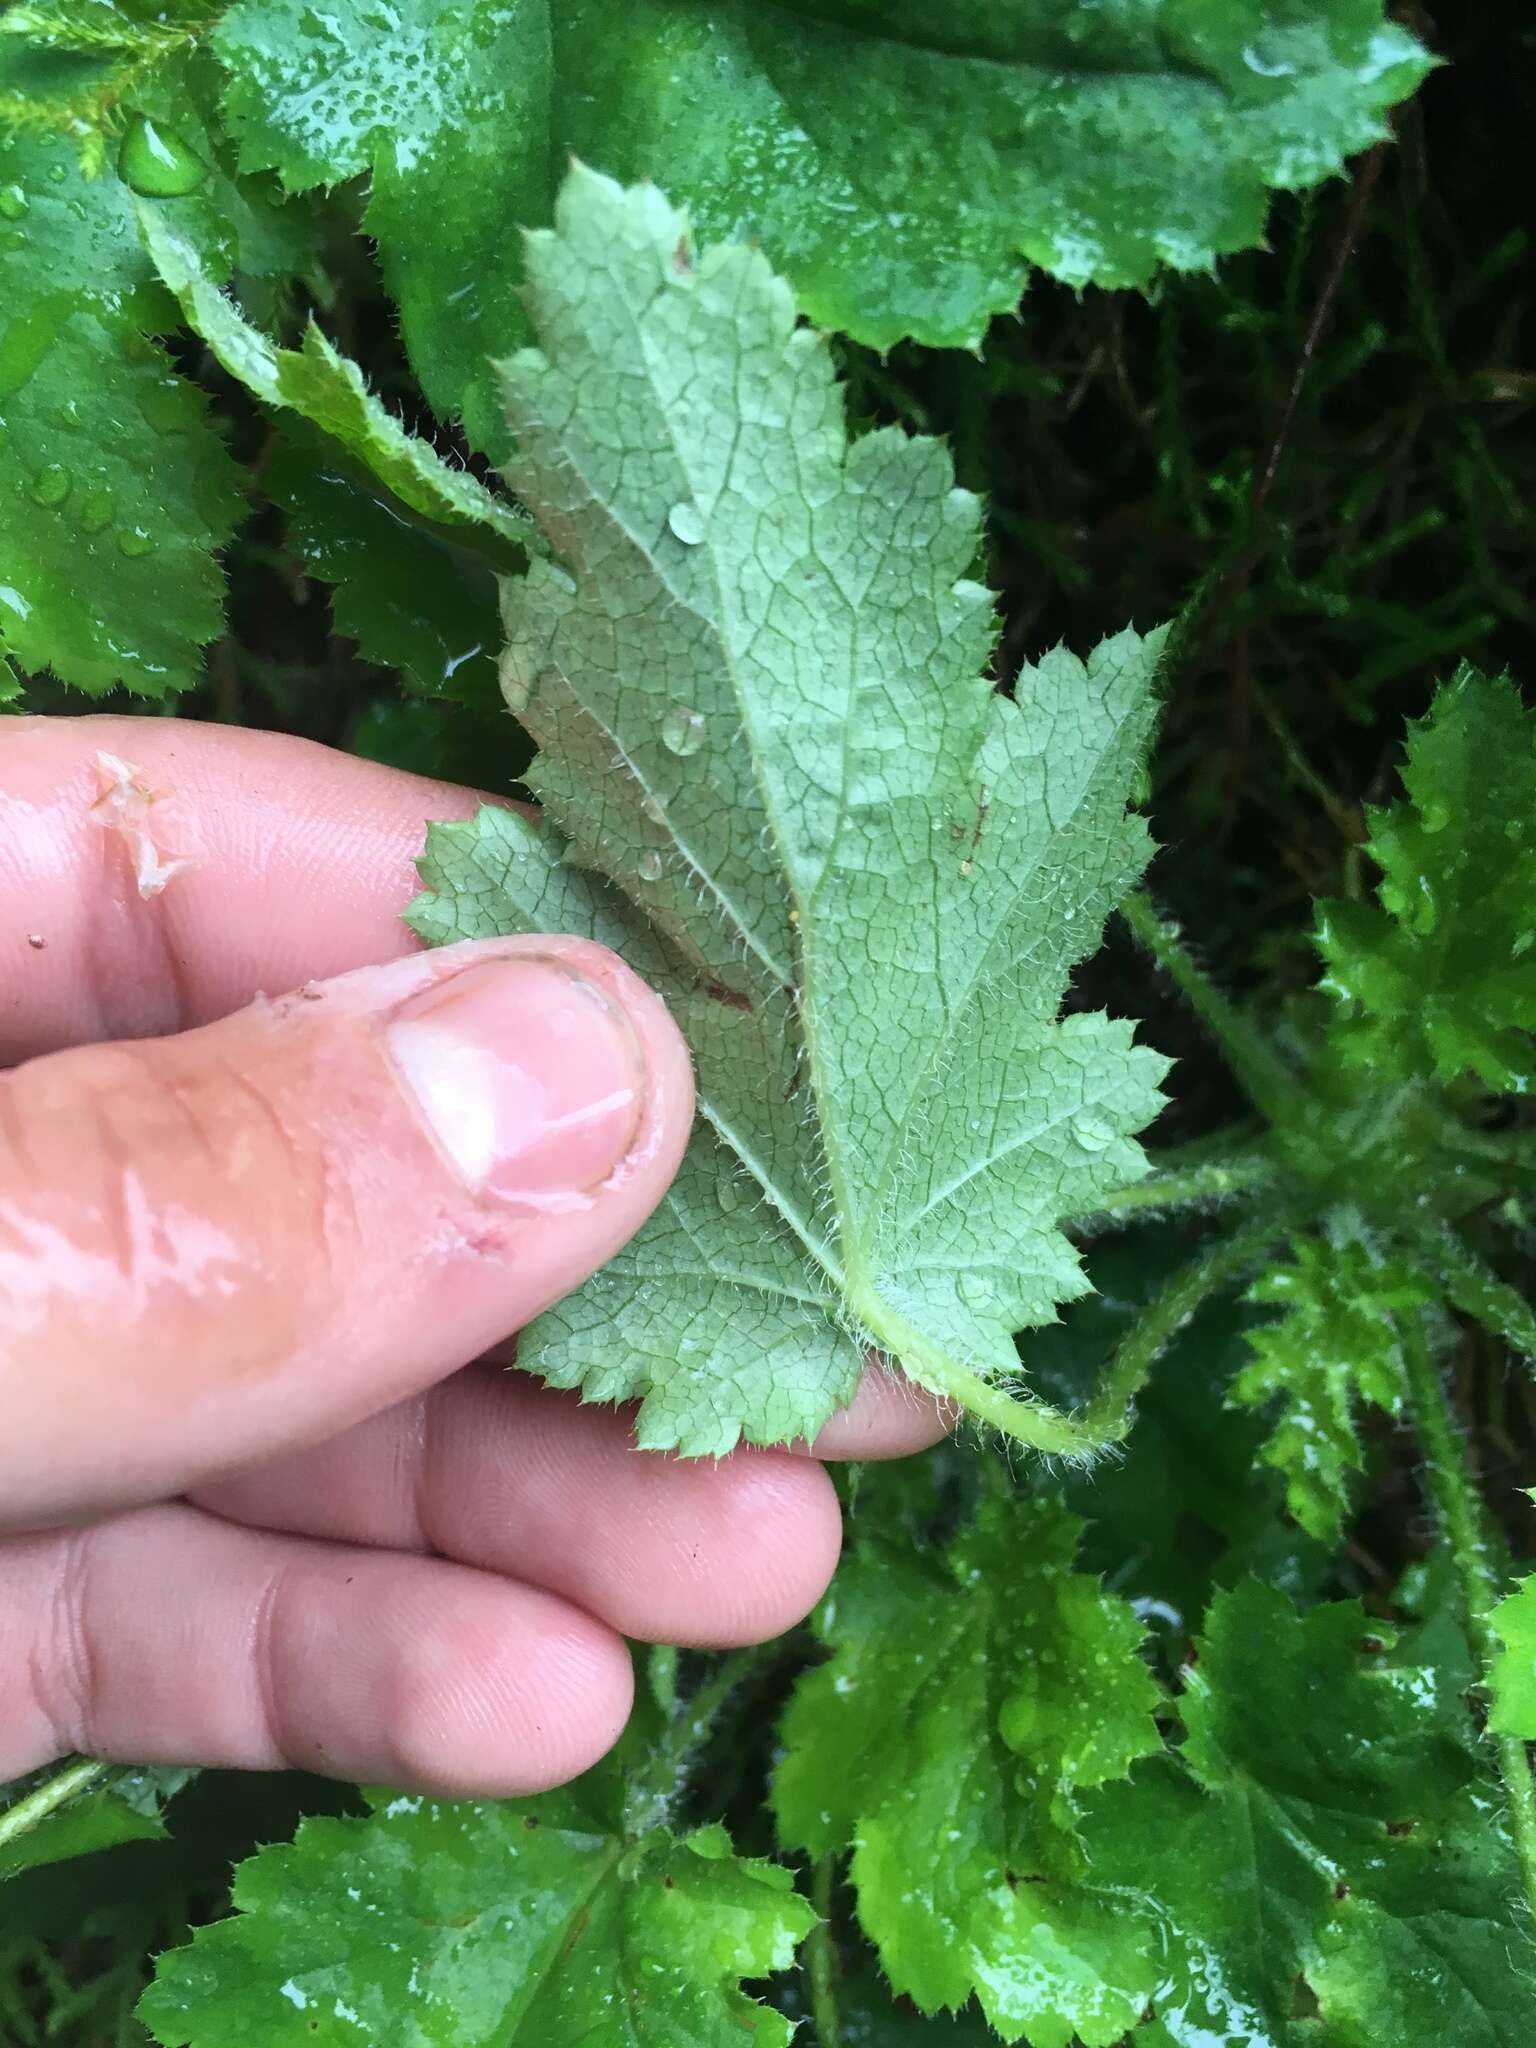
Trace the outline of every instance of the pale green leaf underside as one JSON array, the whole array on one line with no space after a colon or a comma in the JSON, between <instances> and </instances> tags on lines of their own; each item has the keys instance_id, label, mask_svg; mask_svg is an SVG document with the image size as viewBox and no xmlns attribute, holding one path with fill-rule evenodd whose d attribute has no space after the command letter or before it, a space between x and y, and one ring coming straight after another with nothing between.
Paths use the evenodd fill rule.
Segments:
<instances>
[{"instance_id":1,"label":"pale green leaf underside","mask_svg":"<svg viewBox=\"0 0 1536 2048\"><path fill-rule=\"evenodd\" d=\"M233 1916L199 1931L190 1945L165 1956L138 2013L156 2040L182 2048L349 2048L366 2039L399 2048L550 2048L550 2043L665 2042L672 2048L788 2048L789 2022L745 1994L740 1984L787 1968L815 1917L782 1867L736 1857L720 1827L679 1836L626 1814L623 1769L645 1765L632 1736L615 1756L563 1790L528 1801L447 1804L416 1796L377 1794L366 1820L308 1819L292 1843L263 1849L236 1872Z\"/></svg>"},{"instance_id":2,"label":"pale green leaf underside","mask_svg":"<svg viewBox=\"0 0 1536 2048\"><path fill-rule=\"evenodd\" d=\"M937 445L881 431L849 445L829 353L758 253L727 247L694 258L682 220L658 194L575 172L560 203L560 232L529 238L530 308L544 347L505 366L519 456L509 475L559 556L504 584L507 698L542 748L528 776L572 864L603 874L606 890L551 868L558 840L522 872L507 855L518 827L493 820L445 836L461 880L428 871L440 901L422 927L463 936L504 926L596 931L600 920L672 1001L696 1054L704 1118L743 1172L750 1199L699 1204L700 1252L736 1272L771 1212L775 1269L785 1231L805 1272L784 1312L811 1329L817 1301L928 1387L1051 1449L1083 1448L1076 1429L997 1390L1017 1373L1014 1334L1087 1286L1060 1222L1143 1170L1134 1135L1156 1112L1163 1063L1103 1015L1058 1016L1067 978L1148 856L1145 826L1125 812L1150 729L1160 636L1120 635L1083 663L1059 651L1022 673L1011 701L985 677L993 623L987 593L964 579L978 545L978 515ZM537 1371L558 1328L562 1377L613 1388L599 1319L577 1300L537 1325L526 1354ZM747 1345L717 1368L729 1385L749 1378ZM767 1427L767 1392L740 1425L755 1436ZM817 1340L824 1367L847 1353ZM715 1404L697 1432L721 1434ZM644 957L627 935L648 924Z\"/></svg>"},{"instance_id":3,"label":"pale green leaf underside","mask_svg":"<svg viewBox=\"0 0 1536 2048\"><path fill-rule=\"evenodd\" d=\"M708 9L679 0L402 0L383 8L368 0L240 0L214 37L230 78L226 109L247 166L275 167L293 191L372 173L368 216L416 370L436 406L462 416L471 439L499 456L506 446L485 359L518 331L521 257L511 226L544 224L572 155L627 179L654 178L690 207L703 236L757 241L790 280L810 317L882 348L907 335L933 345L976 345L991 315L1015 305L1032 264L1075 284L1144 285L1161 265L1192 270L1261 240L1268 189L1312 186L1385 132L1384 114L1422 79L1430 60L1375 0L1275 0L1228 11L1190 0L1085 8L1070 0L958 0L940 15L916 0L836 6L732 0Z\"/></svg>"}]
</instances>

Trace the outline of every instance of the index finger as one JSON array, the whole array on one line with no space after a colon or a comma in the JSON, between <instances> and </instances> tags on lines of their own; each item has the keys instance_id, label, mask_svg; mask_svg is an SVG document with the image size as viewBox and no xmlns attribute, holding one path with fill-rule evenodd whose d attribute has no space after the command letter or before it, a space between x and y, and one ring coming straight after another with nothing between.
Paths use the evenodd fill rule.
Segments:
<instances>
[{"instance_id":1,"label":"index finger","mask_svg":"<svg viewBox=\"0 0 1536 2048\"><path fill-rule=\"evenodd\" d=\"M369 762L287 735L169 720L98 715L75 718L27 717L0 720L0 1066L76 1044L166 1034L216 1020L254 999L415 951L418 943L398 915L420 887L413 863L429 820L469 817L486 798L478 793ZM105 752L131 764L150 789L167 797L165 816L196 861L148 901L141 897L122 843L91 814L102 790L97 757Z\"/></svg>"}]
</instances>

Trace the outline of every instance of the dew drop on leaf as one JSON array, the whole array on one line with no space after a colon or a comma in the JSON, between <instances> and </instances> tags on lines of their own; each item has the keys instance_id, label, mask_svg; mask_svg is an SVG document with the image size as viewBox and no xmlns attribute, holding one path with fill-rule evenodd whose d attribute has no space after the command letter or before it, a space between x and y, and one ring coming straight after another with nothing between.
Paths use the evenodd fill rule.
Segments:
<instances>
[{"instance_id":1,"label":"dew drop on leaf","mask_svg":"<svg viewBox=\"0 0 1536 2048\"><path fill-rule=\"evenodd\" d=\"M21 219L29 210L30 202L26 193L19 184L11 183L0 187L0 217L13 221Z\"/></svg>"},{"instance_id":2,"label":"dew drop on leaf","mask_svg":"<svg viewBox=\"0 0 1536 2048\"><path fill-rule=\"evenodd\" d=\"M168 198L185 196L198 188L207 176L207 167L173 129L137 113L131 117L122 142L119 158L119 173L132 190L145 197Z\"/></svg>"},{"instance_id":3,"label":"dew drop on leaf","mask_svg":"<svg viewBox=\"0 0 1536 2048\"><path fill-rule=\"evenodd\" d=\"M125 529L118 535L117 544L120 553L126 557L137 558L150 554L156 546L155 538L143 527L137 525Z\"/></svg>"},{"instance_id":4,"label":"dew drop on leaf","mask_svg":"<svg viewBox=\"0 0 1536 2048\"><path fill-rule=\"evenodd\" d=\"M642 879L649 882L655 882L661 878L663 871L663 863L661 853L653 848L647 848L641 853L638 864L638 871Z\"/></svg>"},{"instance_id":5,"label":"dew drop on leaf","mask_svg":"<svg viewBox=\"0 0 1536 2048\"><path fill-rule=\"evenodd\" d=\"M703 541L705 528L702 517L695 505L686 500L672 506L668 514L668 525L674 536L687 545L698 545Z\"/></svg>"},{"instance_id":6,"label":"dew drop on leaf","mask_svg":"<svg viewBox=\"0 0 1536 2048\"><path fill-rule=\"evenodd\" d=\"M79 524L87 534L101 533L111 522L114 506L114 498L111 490L104 486L91 490L85 497L79 509Z\"/></svg>"},{"instance_id":7,"label":"dew drop on leaf","mask_svg":"<svg viewBox=\"0 0 1536 2048\"><path fill-rule=\"evenodd\" d=\"M1102 1151L1113 1142L1116 1132L1114 1124L1100 1114L1090 1111L1081 1111L1071 1119L1071 1131L1074 1139L1082 1149L1092 1152Z\"/></svg>"},{"instance_id":8,"label":"dew drop on leaf","mask_svg":"<svg viewBox=\"0 0 1536 2048\"><path fill-rule=\"evenodd\" d=\"M1429 834L1437 834L1444 830L1449 822L1450 813L1445 805L1438 803L1430 803L1422 812L1422 822L1424 831Z\"/></svg>"},{"instance_id":9,"label":"dew drop on leaf","mask_svg":"<svg viewBox=\"0 0 1536 2048\"><path fill-rule=\"evenodd\" d=\"M706 722L702 714L686 706L673 706L664 716L661 731L663 743L670 752L680 757L690 757L699 750L705 737Z\"/></svg>"},{"instance_id":10,"label":"dew drop on leaf","mask_svg":"<svg viewBox=\"0 0 1536 2048\"><path fill-rule=\"evenodd\" d=\"M70 493L73 483L72 473L64 464L52 463L45 466L34 479L31 486L31 495L38 504L46 506L56 506L63 503Z\"/></svg>"}]
</instances>

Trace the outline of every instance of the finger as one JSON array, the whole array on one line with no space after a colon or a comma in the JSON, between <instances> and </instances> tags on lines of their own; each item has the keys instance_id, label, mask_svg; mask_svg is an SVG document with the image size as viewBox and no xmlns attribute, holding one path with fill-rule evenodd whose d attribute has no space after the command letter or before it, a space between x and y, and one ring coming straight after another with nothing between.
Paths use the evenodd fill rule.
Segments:
<instances>
[{"instance_id":1,"label":"finger","mask_svg":"<svg viewBox=\"0 0 1536 2048\"><path fill-rule=\"evenodd\" d=\"M796 1445L797 1450L821 1460L884 1460L900 1458L931 1447L954 1430L961 1410L924 1389L904 1375L873 1362L867 1366L852 1401L830 1419L810 1446Z\"/></svg>"},{"instance_id":2,"label":"finger","mask_svg":"<svg viewBox=\"0 0 1536 2048\"><path fill-rule=\"evenodd\" d=\"M693 1099L686 1050L659 1000L606 950L584 941L522 938L463 945L352 974L175 1038L54 1054L0 1077L0 1512L14 1525L171 1493L247 1459L319 1438L434 1382L576 1285L634 1233L667 1186L687 1139Z\"/></svg>"},{"instance_id":3,"label":"finger","mask_svg":"<svg viewBox=\"0 0 1536 2048\"><path fill-rule=\"evenodd\" d=\"M108 1760L311 1770L451 1795L523 1795L570 1779L599 1758L620 1734L632 1700L629 1655L612 1631L548 1594L448 1562L332 1546L238 1529L181 1504L137 1511L84 1530L0 1542L0 1777L10 1777L72 1750Z\"/></svg>"},{"instance_id":4,"label":"finger","mask_svg":"<svg viewBox=\"0 0 1536 2048\"><path fill-rule=\"evenodd\" d=\"M420 887L412 862L422 847L426 820L472 816L482 797L286 736L168 720L96 717L8 719L0 761L0 1066L67 1045L174 1032L224 1016L254 998L418 950L398 915ZM102 787L96 759L103 750L137 767L178 846L192 849L198 861L148 902L140 898L125 846L92 815Z\"/></svg>"},{"instance_id":5,"label":"finger","mask_svg":"<svg viewBox=\"0 0 1536 2048\"><path fill-rule=\"evenodd\" d=\"M593 1407L494 1367L462 1373L429 1393L324 1444L199 1490L199 1503L233 1519L327 1539L439 1554L529 1581L574 1602L631 1638L720 1648L772 1638L803 1618L826 1588L839 1554L840 1519L833 1487L815 1463L780 1452L741 1451L722 1461L686 1460L634 1449L628 1414Z\"/></svg>"}]
</instances>

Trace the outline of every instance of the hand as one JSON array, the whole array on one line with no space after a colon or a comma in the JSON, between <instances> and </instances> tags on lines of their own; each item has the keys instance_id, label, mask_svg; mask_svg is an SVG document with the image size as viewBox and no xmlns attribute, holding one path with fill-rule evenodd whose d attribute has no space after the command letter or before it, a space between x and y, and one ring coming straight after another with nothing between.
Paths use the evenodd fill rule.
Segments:
<instances>
[{"instance_id":1,"label":"hand","mask_svg":"<svg viewBox=\"0 0 1536 2048\"><path fill-rule=\"evenodd\" d=\"M783 1449L694 1464L633 1449L627 1421L485 1362L486 1351L611 1256L659 1201L686 1143L693 1101L687 1053L660 1002L610 954L582 940L513 939L421 953L401 922L426 819L470 815L477 797L287 738L162 720L0 720L0 1066L30 1062L0 1082L0 1512L0 1656L0 1778L74 1749L105 1758L311 1769L454 1794L526 1794L581 1772L615 1740L630 1707L630 1663L620 1637L720 1646L771 1637L805 1614L827 1582L840 1544L835 1494L815 1459ZM902 1455L942 1433L932 1402L875 1374L814 1448L819 1457ZM94 814L102 750L133 764L198 862L145 901L129 855L163 861L167 846Z\"/></svg>"}]
</instances>

